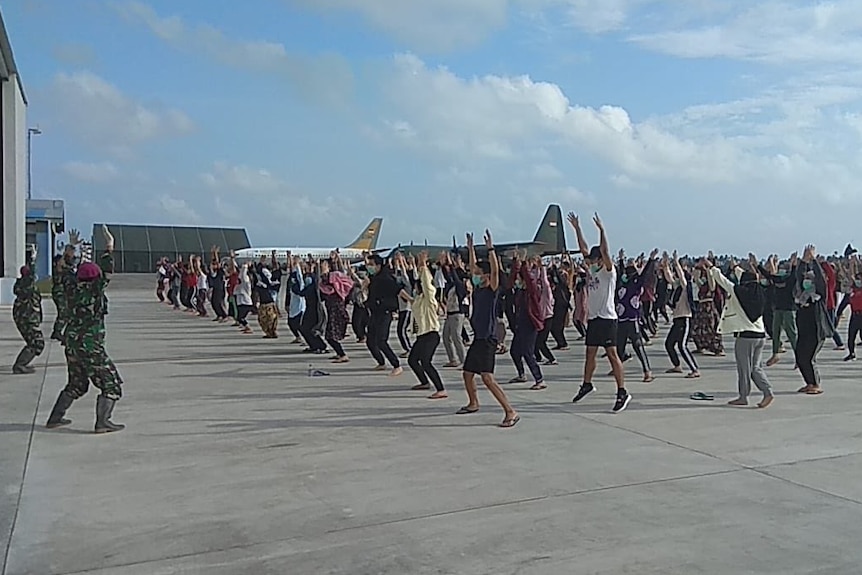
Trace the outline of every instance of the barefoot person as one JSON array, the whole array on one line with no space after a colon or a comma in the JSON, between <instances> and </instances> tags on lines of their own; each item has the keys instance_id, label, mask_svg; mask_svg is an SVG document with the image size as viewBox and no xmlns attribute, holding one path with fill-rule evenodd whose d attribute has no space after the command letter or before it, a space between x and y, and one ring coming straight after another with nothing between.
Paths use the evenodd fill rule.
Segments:
<instances>
[{"instance_id":1,"label":"barefoot person","mask_svg":"<svg viewBox=\"0 0 862 575\"><path fill-rule=\"evenodd\" d=\"M408 364L419 382L412 389L417 391L430 390L432 382L436 391L427 398L434 400L448 398L439 373L433 364L433 357L440 343L440 325L438 313L437 290L427 263L427 252L421 252L417 259L417 267L418 279L415 286L415 296L412 302L413 321L415 340L408 356Z\"/></svg>"},{"instance_id":2,"label":"barefoot person","mask_svg":"<svg viewBox=\"0 0 862 575\"><path fill-rule=\"evenodd\" d=\"M584 258L584 262L587 269L587 322L586 344L587 348L584 369L584 381L572 402L578 402L595 390L591 381L596 369L597 352L600 347L605 349L612 369L617 388L617 395L613 410L614 414L623 411L629 404L631 396L625 388L623 366L617 351L617 342L618 316L615 303L615 293L617 282L615 265L611 257L604 227L597 213L593 218L600 235L600 242L598 246L589 247L584 238L578 217L573 213L568 213L568 220L576 232L579 248Z\"/></svg>"},{"instance_id":3,"label":"barefoot person","mask_svg":"<svg viewBox=\"0 0 862 575\"><path fill-rule=\"evenodd\" d=\"M740 268L736 268L738 283L736 284L724 276L709 259L703 259L698 266L707 272L712 280L726 292L727 298L718 328L719 334L733 334L736 364L738 375L738 387L739 397L728 404L735 406L747 406L752 380L764 396L758 407L766 409L774 400L773 392L765 371L762 357L765 344L766 333L763 316L766 305L766 288L760 284L758 275L750 271L742 272ZM757 262L754 256L750 256L750 270L758 270Z\"/></svg>"},{"instance_id":4,"label":"barefoot person","mask_svg":"<svg viewBox=\"0 0 862 575\"><path fill-rule=\"evenodd\" d=\"M500 427L505 428L512 428L519 422L520 417L510 404L504 392L494 377L494 373L497 345L496 329L498 297L500 278L499 263L494 248L490 232L486 230L485 239L488 255L488 262L477 262L472 234L467 235L470 268L472 272L473 294L473 312L470 320L474 336L466 355L463 367L463 378L468 397L468 404L459 410L457 414L471 414L479 411L479 405L475 378L478 374L482 381L504 410L505 415Z\"/></svg>"}]
</instances>

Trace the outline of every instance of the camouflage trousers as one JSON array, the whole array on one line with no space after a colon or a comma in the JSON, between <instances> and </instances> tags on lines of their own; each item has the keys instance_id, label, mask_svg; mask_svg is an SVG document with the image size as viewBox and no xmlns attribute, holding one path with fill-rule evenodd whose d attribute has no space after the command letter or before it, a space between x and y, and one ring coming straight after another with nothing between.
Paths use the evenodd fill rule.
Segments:
<instances>
[{"instance_id":1,"label":"camouflage trousers","mask_svg":"<svg viewBox=\"0 0 862 575\"><path fill-rule=\"evenodd\" d=\"M73 398L78 399L87 393L90 382L110 399L119 400L122 396L122 387L123 381L114 363L107 354L104 345L105 336L103 327L97 330L80 333L74 333L67 329L65 353L67 362L68 383L65 389Z\"/></svg>"},{"instance_id":2,"label":"camouflage trousers","mask_svg":"<svg viewBox=\"0 0 862 575\"><path fill-rule=\"evenodd\" d=\"M45 343L43 334L39 325L29 321L15 321L18 330L25 342L25 349L29 349L35 356L40 356L45 347Z\"/></svg>"},{"instance_id":3,"label":"camouflage trousers","mask_svg":"<svg viewBox=\"0 0 862 575\"><path fill-rule=\"evenodd\" d=\"M65 294L59 293L61 294L52 294L52 299L57 310L57 314L52 331L52 337L61 337L65 329L67 323L68 309Z\"/></svg>"}]
</instances>

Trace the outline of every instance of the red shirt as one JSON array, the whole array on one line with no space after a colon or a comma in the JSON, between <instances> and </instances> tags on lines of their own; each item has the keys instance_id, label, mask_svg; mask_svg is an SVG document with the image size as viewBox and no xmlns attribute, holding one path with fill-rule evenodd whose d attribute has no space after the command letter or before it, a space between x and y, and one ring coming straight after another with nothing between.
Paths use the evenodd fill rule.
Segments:
<instances>
[{"instance_id":1,"label":"red shirt","mask_svg":"<svg viewBox=\"0 0 862 575\"><path fill-rule=\"evenodd\" d=\"M831 264L827 262L823 262L821 266L826 277L827 293L826 298L827 310L834 310L836 307L836 290L837 284L836 273Z\"/></svg>"},{"instance_id":2,"label":"red shirt","mask_svg":"<svg viewBox=\"0 0 862 575\"><path fill-rule=\"evenodd\" d=\"M228 277L227 286L227 290L228 296L234 295L235 288L238 286L240 282L238 272L233 272Z\"/></svg>"},{"instance_id":3,"label":"red shirt","mask_svg":"<svg viewBox=\"0 0 862 575\"><path fill-rule=\"evenodd\" d=\"M850 296L850 305L852 313L862 313L862 288L857 287L853 286Z\"/></svg>"}]
</instances>

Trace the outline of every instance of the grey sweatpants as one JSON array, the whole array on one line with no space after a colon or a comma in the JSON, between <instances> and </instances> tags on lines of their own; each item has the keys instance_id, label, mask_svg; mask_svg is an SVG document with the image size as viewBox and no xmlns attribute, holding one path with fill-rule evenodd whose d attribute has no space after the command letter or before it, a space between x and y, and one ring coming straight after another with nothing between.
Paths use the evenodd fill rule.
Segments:
<instances>
[{"instance_id":1,"label":"grey sweatpants","mask_svg":"<svg viewBox=\"0 0 862 575\"><path fill-rule=\"evenodd\" d=\"M763 366L762 355L765 344L765 339L744 338L738 337L735 340L735 357L738 374L738 389L740 398L747 399L751 392L751 381L753 380L757 388L763 393L765 397L773 394L771 386Z\"/></svg>"},{"instance_id":2,"label":"grey sweatpants","mask_svg":"<svg viewBox=\"0 0 862 575\"><path fill-rule=\"evenodd\" d=\"M442 334L442 338L444 346L449 362L457 362L463 364L465 357L465 349L461 334L464 325L465 315L458 313L448 314L445 319Z\"/></svg>"}]
</instances>

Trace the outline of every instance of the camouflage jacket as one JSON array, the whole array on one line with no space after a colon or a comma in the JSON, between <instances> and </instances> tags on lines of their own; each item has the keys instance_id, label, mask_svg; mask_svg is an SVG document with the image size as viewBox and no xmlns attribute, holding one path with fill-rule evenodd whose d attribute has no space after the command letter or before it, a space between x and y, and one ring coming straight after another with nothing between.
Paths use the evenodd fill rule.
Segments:
<instances>
[{"instance_id":1,"label":"camouflage jacket","mask_svg":"<svg viewBox=\"0 0 862 575\"><path fill-rule=\"evenodd\" d=\"M61 291L65 297L67 306L71 306L77 289L77 279L76 270L73 265L68 265L59 273L59 282ZM52 286L52 296L54 292L54 286Z\"/></svg>"},{"instance_id":2,"label":"camouflage jacket","mask_svg":"<svg viewBox=\"0 0 862 575\"><path fill-rule=\"evenodd\" d=\"M16 298L13 305L13 318L16 324L26 323L35 327L40 325L42 321L42 316L41 295L36 285L34 275L29 275L17 279L14 285L13 291Z\"/></svg>"},{"instance_id":3,"label":"camouflage jacket","mask_svg":"<svg viewBox=\"0 0 862 575\"><path fill-rule=\"evenodd\" d=\"M107 313L107 300L105 296L105 289L107 282L103 277L89 282L78 282L72 299L70 303L67 333L80 334L104 329L104 318Z\"/></svg>"},{"instance_id":4,"label":"camouflage jacket","mask_svg":"<svg viewBox=\"0 0 862 575\"><path fill-rule=\"evenodd\" d=\"M64 275L66 272L66 267L65 263L61 263L54 266L53 272L51 277L52 281L51 286L51 294L54 299L65 297Z\"/></svg>"}]
</instances>

